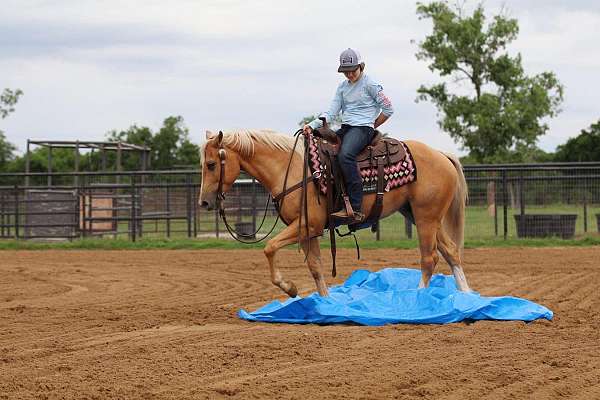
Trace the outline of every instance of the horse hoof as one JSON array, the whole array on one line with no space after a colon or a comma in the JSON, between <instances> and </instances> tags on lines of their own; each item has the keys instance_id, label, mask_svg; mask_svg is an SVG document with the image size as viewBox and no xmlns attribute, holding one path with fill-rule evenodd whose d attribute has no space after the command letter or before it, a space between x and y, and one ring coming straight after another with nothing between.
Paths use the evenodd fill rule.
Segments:
<instances>
[{"instance_id":1,"label":"horse hoof","mask_svg":"<svg viewBox=\"0 0 600 400\"><path fill-rule=\"evenodd\" d=\"M296 297L298 293L298 290L295 284L294 283L290 283L290 287L287 291L288 296L292 298Z\"/></svg>"}]
</instances>

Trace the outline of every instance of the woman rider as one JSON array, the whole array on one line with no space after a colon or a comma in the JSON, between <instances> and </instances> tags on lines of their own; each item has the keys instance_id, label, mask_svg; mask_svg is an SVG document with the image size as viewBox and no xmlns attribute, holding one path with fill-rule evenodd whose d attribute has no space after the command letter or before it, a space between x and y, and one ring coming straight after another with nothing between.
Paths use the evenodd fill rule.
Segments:
<instances>
[{"instance_id":1,"label":"woman rider","mask_svg":"<svg viewBox=\"0 0 600 400\"><path fill-rule=\"evenodd\" d=\"M383 92L383 88L364 73L365 65L357 51L349 48L341 52L338 72L343 73L347 79L339 84L328 111L304 126L303 131L309 135L313 130L323 126L322 117L330 124L341 111L342 126L340 130L335 133L343 140L337 157L344 176L347 191L354 215L354 220L350 218L345 208L332 214L332 217L340 219L347 223L358 223L364 219L364 215L361 211L363 193L361 179L357 166L356 157L373 139L375 129L386 121L393 113L393 108L390 101Z\"/></svg>"}]
</instances>

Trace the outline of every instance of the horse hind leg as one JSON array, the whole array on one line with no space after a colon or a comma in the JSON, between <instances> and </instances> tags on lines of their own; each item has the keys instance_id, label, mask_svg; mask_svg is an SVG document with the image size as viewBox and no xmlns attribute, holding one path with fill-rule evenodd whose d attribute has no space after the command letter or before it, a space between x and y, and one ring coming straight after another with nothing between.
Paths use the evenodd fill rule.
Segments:
<instances>
[{"instance_id":1,"label":"horse hind leg","mask_svg":"<svg viewBox=\"0 0 600 400\"><path fill-rule=\"evenodd\" d=\"M322 271L322 264L320 254L319 242L317 238L313 238L308 241L303 241L301 245L306 256L307 264L311 274L315 281L318 291L321 296L328 296L328 289Z\"/></svg>"},{"instance_id":2,"label":"horse hind leg","mask_svg":"<svg viewBox=\"0 0 600 400\"><path fill-rule=\"evenodd\" d=\"M463 292L470 292L471 290L467 282L467 280L461 265L460 253L458 247L445 231L442 227L437 234L437 247L442 256L450 266L456 282L458 289Z\"/></svg>"},{"instance_id":3,"label":"horse hind leg","mask_svg":"<svg viewBox=\"0 0 600 400\"><path fill-rule=\"evenodd\" d=\"M439 228L439 223L433 222L418 222L417 225L421 258L421 279L418 288L424 288L428 287L439 258L437 251L436 235Z\"/></svg>"}]
</instances>

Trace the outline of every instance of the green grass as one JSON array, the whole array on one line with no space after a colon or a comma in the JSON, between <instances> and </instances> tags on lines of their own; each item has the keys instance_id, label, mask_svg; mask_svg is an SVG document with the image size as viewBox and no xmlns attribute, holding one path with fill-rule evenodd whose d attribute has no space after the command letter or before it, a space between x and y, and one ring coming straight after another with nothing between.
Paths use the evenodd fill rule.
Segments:
<instances>
[{"instance_id":1,"label":"green grass","mask_svg":"<svg viewBox=\"0 0 600 400\"><path fill-rule=\"evenodd\" d=\"M167 224L163 221L149 221L144 223L143 236L135 243L129 242L127 233L128 225L125 221L119 224L119 233L115 239L111 234L104 238L75 240L71 242L51 243L28 241L0 240L0 249L41 249L52 248L75 249L197 249L212 248L234 249L245 248L264 248L264 242L252 245L241 244L231 239L222 221L219 221L220 239L209 237L187 238L187 222L179 221L171 221L171 238L166 237ZM551 205L543 207L527 207L526 213L573 213L578 215L576 227L576 239L564 240L557 238L533 239L517 239L514 215L519 213L519 209L508 209L508 228L507 241L503 236L503 208L498 206L498 236L495 232L494 217L489 214L485 206L471 206L467 208L465 228L465 248L482 247L529 246L541 247L548 246L575 246L598 245L600 241L600 236L597 231L595 214L600 213L600 206L596 205L588 207L587 233L584 232L583 207L574 205ZM416 228L413 226L413 238L409 239L406 234L404 217L397 213L381 221L380 232L380 241L376 241L376 235L367 228L356 233L361 248L416 248ZM198 235L215 232L215 214L204 213L198 217ZM338 247L351 248L355 247L353 237L337 238ZM271 228L276 217L268 217L259 233L266 234ZM280 220L274 233L281 231L285 226ZM329 246L328 235L322 239L323 248ZM250 222L251 218L245 217L241 222ZM233 226L236 218L230 217ZM257 218L258 225L262 218Z\"/></svg>"},{"instance_id":2,"label":"green grass","mask_svg":"<svg viewBox=\"0 0 600 400\"><path fill-rule=\"evenodd\" d=\"M266 243L242 244L234 240L222 239L155 239L145 238L134 242L124 239L83 239L66 242L43 242L18 240L0 240L0 250L44 250L48 249L81 250L132 250L165 249L173 250L178 249L196 250L207 249L227 249L231 250L248 249L262 249ZM567 240L557 238L535 239L510 239L506 240L496 239L470 239L466 241L465 248L495 247L552 247L575 246L595 246L600 245L600 236L588 236L580 238ZM369 241L363 241L359 240L360 249L376 249L381 248L404 249L412 249L417 247L416 239ZM354 248L355 244L352 237L342 239L338 238L337 243L338 248ZM328 238L324 236L321 240L321 246L326 249L330 247ZM292 249L297 246L288 246Z\"/></svg>"},{"instance_id":3,"label":"green grass","mask_svg":"<svg viewBox=\"0 0 600 400\"><path fill-rule=\"evenodd\" d=\"M487 208L482 206L471 206L467 208L465 226L465 239L493 239L497 237L496 233L494 217L488 214ZM406 239L404 216L397 213L381 221L380 238L386 240ZM526 208L526 213L570 213L578 215L576 226L576 235L584 235L583 208L575 206L549 206L547 207L530 207ZM146 222L144 226L144 236L159 238L166 236L166 222ZM197 228L199 233L215 232L215 216L203 214L199 219ZM183 221L172 221L171 226L171 236L175 238L187 236L187 224ZM508 237L517 237L514 215L519 213L519 209L508 209L507 223ZM588 214L587 233L597 232L595 213L600 213L600 207L596 206L588 208ZM497 228L498 236L503 238L503 209L498 207ZM368 230L360 230L358 235L362 241L375 240L375 235ZM266 234L275 222L275 217L268 217L259 233ZM221 220L219 226L220 235L228 235ZM280 232L285 226L280 220L274 232ZM120 224L120 231L125 232L127 228L127 224ZM250 218L246 217L240 222L251 222ZM234 225L236 221L230 217L230 224ZM413 226L413 235L416 235L416 230ZM257 224L261 223L259 217Z\"/></svg>"},{"instance_id":4,"label":"green grass","mask_svg":"<svg viewBox=\"0 0 600 400\"><path fill-rule=\"evenodd\" d=\"M471 206L467 208L465 227L465 238L469 239L474 239L483 237L490 238L495 236L494 217L489 215L486 207L482 206ZM586 233L584 229L584 211L582 206L570 205L558 205L539 206L535 207L529 205L525 210L525 214L575 214L578 216L576 221L575 232L576 235L582 235ZM600 205L588 206L587 215L587 233L598 232L595 214L600 214ZM507 237L517 238L516 225L514 215L519 215L521 210L508 208L507 223ZM502 207L498 207L498 234L503 237L503 211Z\"/></svg>"}]
</instances>

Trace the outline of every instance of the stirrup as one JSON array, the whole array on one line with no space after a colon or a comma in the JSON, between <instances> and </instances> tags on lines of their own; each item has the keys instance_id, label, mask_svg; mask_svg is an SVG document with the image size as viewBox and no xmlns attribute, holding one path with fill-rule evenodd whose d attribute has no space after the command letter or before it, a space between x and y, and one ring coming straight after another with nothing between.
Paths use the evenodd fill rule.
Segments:
<instances>
[{"instance_id":1,"label":"stirrup","mask_svg":"<svg viewBox=\"0 0 600 400\"><path fill-rule=\"evenodd\" d=\"M340 211L330 214L330 217L334 218L335 220L344 224L354 224L363 222L365 218L364 214L360 212L354 212L353 215L349 215L345 209L340 210Z\"/></svg>"}]
</instances>

